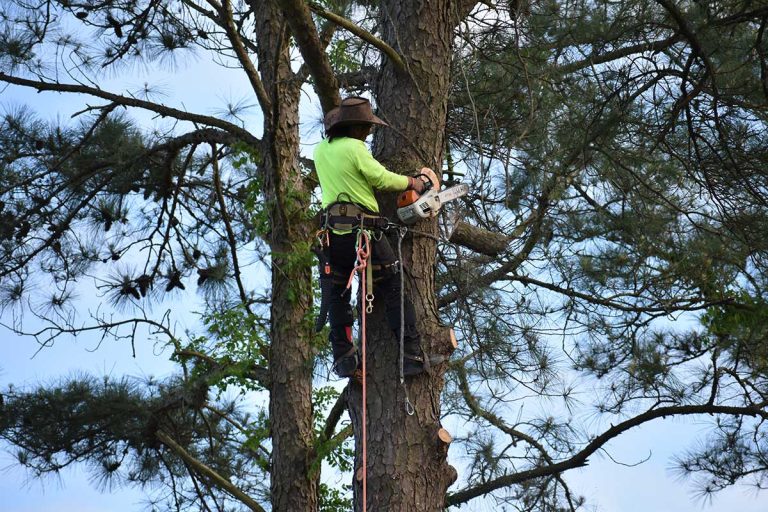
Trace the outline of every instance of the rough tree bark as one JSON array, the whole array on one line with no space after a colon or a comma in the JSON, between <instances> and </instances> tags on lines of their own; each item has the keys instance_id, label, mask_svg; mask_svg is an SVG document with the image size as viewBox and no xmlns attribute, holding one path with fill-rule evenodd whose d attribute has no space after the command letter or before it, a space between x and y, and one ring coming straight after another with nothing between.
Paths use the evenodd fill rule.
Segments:
<instances>
[{"instance_id":1,"label":"rough tree bark","mask_svg":"<svg viewBox=\"0 0 768 512\"><path fill-rule=\"evenodd\" d=\"M272 263L271 346L269 361L271 388L269 409L272 447L271 486L272 508L273 512L311 512L317 510L317 480L311 476L310 466L314 456L311 401L313 358L311 340L313 336L311 317L312 311L311 268L296 259L305 252L307 241L312 239L311 225L305 216L309 203L309 193L304 184L299 169L299 104L300 84L293 78L289 57L290 44L285 19L275 2L254 2L253 10L257 20L259 70L271 108L266 111L262 150L264 177L264 193L271 231L269 235Z\"/></svg>"},{"instance_id":2,"label":"rough tree bark","mask_svg":"<svg viewBox=\"0 0 768 512\"><path fill-rule=\"evenodd\" d=\"M369 511L385 510L392 512L443 510L446 490L456 478L456 470L447 464L447 437L440 434L440 395L444 385L444 364L433 365L429 373L406 380L406 387L416 413L408 416L405 406L405 394L398 381L398 345L384 319L382 304L374 304L374 311L368 323L368 428L367 507ZM424 165L440 170L442 162L453 30L458 16L455 3L448 0L416 0L409 2L388 0L380 3L382 38L402 55L407 70L403 71L385 59L375 85L375 94L379 113L392 127L377 130L374 139L374 153L389 169L410 175ZM435 241L428 237L409 235L403 243L403 259L406 270L406 289L414 303L424 351L432 355L449 355L453 349L449 328L438 323L434 285ZM361 465L361 388L356 385L350 387L348 407L353 420L356 442L356 476ZM385 194L378 198L383 212L390 217L394 212L394 196ZM355 478L355 510L362 510L361 482ZM437 234L436 222L425 221L416 225L418 230Z\"/></svg>"}]
</instances>

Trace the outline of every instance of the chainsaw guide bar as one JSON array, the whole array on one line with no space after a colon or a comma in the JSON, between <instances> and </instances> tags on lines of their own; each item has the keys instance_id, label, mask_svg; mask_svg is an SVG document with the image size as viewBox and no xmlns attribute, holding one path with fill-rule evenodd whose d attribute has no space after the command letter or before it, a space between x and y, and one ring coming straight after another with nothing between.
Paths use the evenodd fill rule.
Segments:
<instances>
[{"instance_id":1,"label":"chainsaw guide bar","mask_svg":"<svg viewBox=\"0 0 768 512\"><path fill-rule=\"evenodd\" d=\"M446 189L439 192L433 189L428 190L412 203L408 205L398 208L397 213L399 220L407 225L413 224L419 220L429 218L436 216L443 204L454 200L465 195L469 192L469 186L466 184L461 184Z\"/></svg>"}]
</instances>

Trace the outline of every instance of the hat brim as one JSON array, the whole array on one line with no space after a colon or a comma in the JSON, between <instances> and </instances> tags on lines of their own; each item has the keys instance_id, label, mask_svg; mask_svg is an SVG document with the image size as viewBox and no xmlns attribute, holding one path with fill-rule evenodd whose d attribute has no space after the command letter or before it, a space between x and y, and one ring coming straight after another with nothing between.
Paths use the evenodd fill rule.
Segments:
<instances>
[{"instance_id":1,"label":"hat brim","mask_svg":"<svg viewBox=\"0 0 768 512\"><path fill-rule=\"evenodd\" d=\"M376 115L372 115L371 119L359 120L342 120L332 124L331 127L342 127L354 125L362 125L373 124L383 126L389 126L389 124L384 121Z\"/></svg>"}]
</instances>

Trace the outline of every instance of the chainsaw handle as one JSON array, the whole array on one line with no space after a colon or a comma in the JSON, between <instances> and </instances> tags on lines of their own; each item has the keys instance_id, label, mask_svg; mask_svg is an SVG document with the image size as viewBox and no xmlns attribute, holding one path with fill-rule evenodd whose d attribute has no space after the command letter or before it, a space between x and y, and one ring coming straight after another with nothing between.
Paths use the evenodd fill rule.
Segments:
<instances>
[{"instance_id":1,"label":"chainsaw handle","mask_svg":"<svg viewBox=\"0 0 768 512\"><path fill-rule=\"evenodd\" d=\"M421 179L424 186L422 192L418 192L413 189L408 189L400 194L397 202L398 208L402 208L414 203L423 195L433 188L434 184L431 178L427 174L419 173L411 177L414 179ZM423 176L426 180L422 179Z\"/></svg>"},{"instance_id":2,"label":"chainsaw handle","mask_svg":"<svg viewBox=\"0 0 768 512\"><path fill-rule=\"evenodd\" d=\"M405 191L411 191L415 192L418 196L422 195L431 189L430 181L419 178L420 175L415 176L408 176L408 186Z\"/></svg>"},{"instance_id":3,"label":"chainsaw handle","mask_svg":"<svg viewBox=\"0 0 768 512\"><path fill-rule=\"evenodd\" d=\"M398 196L397 204L399 209L414 203L431 189L431 180L421 180L424 187L421 192L411 188L404 191ZM413 177L414 180L419 179L420 174ZM426 175L422 175L428 177Z\"/></svg>"},{"instance_id":4,"label":"chainsaw handle","mask_svg":"<svg viewBox=\"0 0 768 512\"><path fill-rule=\"evenodd\" d=\"M431 178L426 174L422 173L418 173L412 177L417 178L423 177L428 179L422 181L424 184L424 189L422 193L422 194L425 193L434 187L434 184Z\"/></svg>"}]
</instances>

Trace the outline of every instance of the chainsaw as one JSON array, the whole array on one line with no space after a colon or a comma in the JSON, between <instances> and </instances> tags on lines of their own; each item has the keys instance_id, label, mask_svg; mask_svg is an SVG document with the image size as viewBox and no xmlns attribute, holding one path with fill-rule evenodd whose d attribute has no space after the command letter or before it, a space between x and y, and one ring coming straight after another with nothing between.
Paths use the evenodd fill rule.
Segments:
<instances>
[{"instance_id":1,"label":"chainsaw","mask_svg":"<svg viewBox=\"0 0 768 512\"><path fill-rule=\"evenodd\" d=\"M428 218L435 217L444 203L454 200L465 195L469 192L469 186L466 184L461 184L439 191L434 189L431 180L425 181L426 189L421 195L412 190L404 192L398 197L398 204L397 215L401 222L407 225L411 225L420 220Z\"/></svg>"}]
</instances>

